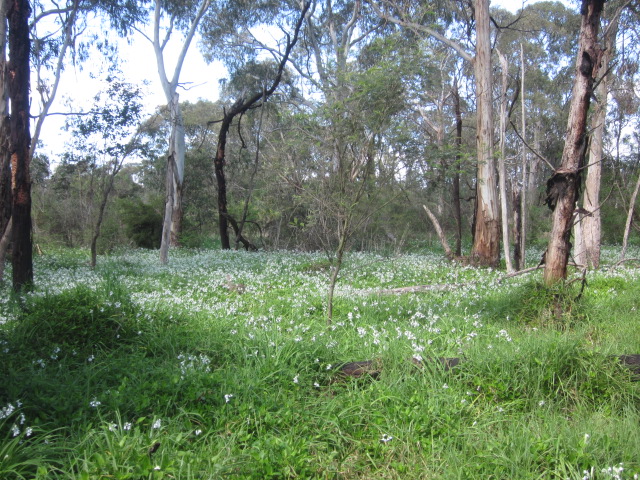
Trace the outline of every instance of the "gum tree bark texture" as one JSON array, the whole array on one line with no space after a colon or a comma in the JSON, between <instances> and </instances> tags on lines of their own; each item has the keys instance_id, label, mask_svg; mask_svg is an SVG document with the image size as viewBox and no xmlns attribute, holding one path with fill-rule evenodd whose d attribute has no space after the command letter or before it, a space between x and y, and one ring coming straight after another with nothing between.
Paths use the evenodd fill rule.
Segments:
<instances>
[{"instance_id":1,"label":"gum tree bark texture","mask_svg":"<svg viewBox=\"0 0 640 480\"><path fill-rule=\"evenodd\" d=\"M598 45L597 38L604 0L583 0L581 10L582 19L574 82L561 165L547 182L547 204L552 210L552 229L549 243L545 256L544 282L549 286L567 277L567 268L571 247L570 237L576 203L578 199L581 169L584 165L588 141L586 133L587 117L595 79L601 62L602 51Z\"/></svg>"},{"instance_id":2,"label":"gum tree bark texture","mask_svg":"<svg viewBox=\"0 0 640 480\"><path fill-rule=\"evenodd\" d=\"M474 59L474 65L476 80L477 112L477 127L476 138L478 163L477 172L477 185L474 239L471 255L471 261L475 264L485 266L497 267L500 259L500 230L496 178L495 161L493 157L493 133L491 47L489 5L489 0L475 0L476 37L476 55Z\"/></svg>"},{"instance_id":3,"label":"gum tree bark texture","mask_svg":"<svg viewBox=\"0 0 640 480\"><path fill-rule=\"evenodd\" d=\"M29 18L30 9L28 0L13 0L9 3L7 14L9 29L9 48L8 83L11 106L10 137L10 150L12 177L12 205L13 227L12 258L14 290L19 291L30 286L33 282L31 214L31 185L29 172L30 154L29 106L30 60Z\"/></svg>"},{"instance_id":4,"label":"gum tree bark texture","mask_svg":"<svg viewBox=\"0 0 640 480\"><path fill-rule=\"evenodd\" d=\"M591 122L593 131L589 148L589 164L585 184L585 191L583 197L583 209L590 213L582 218L582 230L585 256L582 262L576 261L584 264L591 268L598 268L600 263L601 230L600 195L602 172L602 164L604 157L604 134L607 111L607 99L611 75L606 73L596 88L596 108ZM613 59L614 52L616 47L615 42L618 29L618 11L607 27L604 40L605 47L600 68L600 72L606 72Z\"/></svg>"}]
</instances>

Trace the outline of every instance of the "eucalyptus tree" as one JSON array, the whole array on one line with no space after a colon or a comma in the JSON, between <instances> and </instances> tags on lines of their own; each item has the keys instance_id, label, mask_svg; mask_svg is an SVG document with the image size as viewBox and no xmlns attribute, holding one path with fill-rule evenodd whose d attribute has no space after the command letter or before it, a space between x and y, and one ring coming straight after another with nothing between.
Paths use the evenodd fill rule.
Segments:
<instances>
[{"instance_id":1,"label":"eucalyptus tree","mask_svg":"<svg viewBox=\"0 0 640 480\"><path fill-rule=\"evenodd\" d=\"M628 64L623 54L617 58L617 39L621 17L630 3L626 0L619 2L608 2L602 15L603 27L603 51L601 59L600 75L597 81L594 94L595 100L595 108L591 120L592 125L591 129L588 156L588 162L583 199L583 205L574 229L576 244L574 256L576 263L592 268L598 268L600 261L600 251L602 232L600 193L605 147L605 129L610 92L616 81L615 77L617 72L622 73ZM637 22L637 15L627 15L623 22ZM624 89L623 82L619 82L616 87L619 91ZM621 65L617 66L613 64L617 59Z\"/></svg>"},{"instance_id":2,"label":"eucalyptus tree","mask_svg":"<svg viewBox=\"0 0 640 480\"><path fill-rule=\"evenodd\" d=\"M29 125L30 115L29 87L30 83L30 43L28 22L30 10L27 0L10 1L6 11L8 25L9 61L7 67L7 83L11 108L8 149L11 162L11 176L12 196L11 212L13 290L19 291L30 286L33 282L32 243L31 230L31 192L29 174L29 151L31 138Z\"/></svg>"},{"instance_id":3,"label":"eucalyptus tree","mask_svg":"<svg viewBox=\"0 0 640 480\"><path fill-rule=\"evenodd\" d=\"M212 0L167 1L154 0L151 5L153 9L152 18L152 35L147 35L141 28L136 29L152 44L160 81L170 114L171 131L168 143L166 174L166 192L163 231L160 252L160 263L167 263L170 244L177 247L181 230L183 210L182 204L183 194L185 152L185 137L183 121L177 89L180 85L180 77L186 56L199 26L205 15L212 5ZM180 51L173 67L173 73L169 73L165 51L176 31L183 33Z\"/></svg>"},{"instance_id":4,"label":"eucalyptus tree","mask_svg":"<svg viewBox=\"0 0 640 480\"><path fill-rule=\"evenodd\" d=\"M574 80L564 148L561 163L547 183L547 203L552 212L552 229L545 257L544 283L548 285L554 284L566 277L571 246L570 237L575 206L578 199L581 171L584 167L588 144L588 139L586 134L587 118L595 81L600 71L602 50L598 42L598 35L601 14L604 6L604 0L583 0L581 7L582 22L580 32Z\"/></svg>"},{"instance_id":5,"label":"eucalyptus tree","mask_svg":"<svg viewBox=\"0 0 640 480\"><path fill-rule=\"evenodd\" d=\"M415 32L432 37L449 47L474 67L476 96L476 152L477 160L476 205L474 220L474 238L471 256L472 263L489 266L497 266L500 258L500 221L498 209L497 187L495 161L493 155L493 117L492 94L491 37L489 0L474 0L471 11L461 10L457 19L451 12L455 11L441 5L426 4L416 5L394 0L371 0L370 3L381 18ZM475 46L470 48L462 39L456 39L448 36L455 19L467 25L466 32L470 37L471 32L470 25L474 23ZM444 12L439 22L433 15L434 11Z\"/></svg>"},{"instance_id":6,"label":"eucalyptus tree","mask_svg":"<svg viewBox=\"0 0 640 480\"><path fill-rule=\"evenodd\" d=\"M538 2L527 6L515 14L501 9L492 9L492 15L497 24L513 26L499 30L496 40L496 49L503 65L504 84L500 94L502 109L501 119L510 124L500 128L503 138L500 148L504 149L505 167L509 168L500 179L504 176L512 189L515 237L514 259L517 269L524 268L526 241L529 228L529 211L537 198L542 168L553 167L553 161L545 163L541 158L558 158L561 139L557 134L558 126L566 121L566 114L563 110L570 87L568 68L573 56L572 48L579 28L578 15L558 2ZM500 201L510 198L506 191Z\"/></svg>"},{"instance_id":7,"label":"eucalyptus tree","mask_svg":"<svg viewBox=\"0 0 640 480\"><path fill-rule=\"evenodd\" d=\"M0 123L0 269L4 269L5 256L9 243L11 232L10 220L11 216L11 160L8 142L10 133L10 117L8 96L7 65L7 39L8 25L6 19L9 2L2 0L0 4Z\"/></svg>"}]
</instances>

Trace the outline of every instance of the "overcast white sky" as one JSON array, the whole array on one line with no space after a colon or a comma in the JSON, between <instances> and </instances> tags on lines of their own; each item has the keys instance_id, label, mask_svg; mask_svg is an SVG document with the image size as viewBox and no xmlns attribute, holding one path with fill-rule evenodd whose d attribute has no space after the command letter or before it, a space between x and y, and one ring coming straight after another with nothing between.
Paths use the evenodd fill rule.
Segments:
<instances>
[{"instance_id":1,"label":"overcast white sky","mask_svg":"<svg viewBox=\"0 0 640 480\"><path fill-rule=\"evenodd\" d=\"M151 115L159 105L167 104L160 84L155 57L151 43L137 33L127 41L121 39L122 47L120 54L123 61L122 70L127 81L140 85L146 82L144 103L146 114ZM180 79L185 88L179 88L180 100L196 101L202 99L216 100L218 96L218 81L226 75L224 67L218 62L207 64L203 59L195 40L191 45L185 61ZM64 112L68 109L63 105L67 98L71 98L74 104L89 108L94 96L101 88L101 83L90 78L89 72L97 74L101 67L98 63L91 65L89 60L82 69L69 67L63 74L55 104L52 107L51 112ZM53 115L45 120L41 137L44 144L42 151L53 158L62 152L66 135L63 129L65 117ZM168 75L171 79L180 47L176 42L167 46L165 56Z\"/></svg>"},{"instance_id":2,"label":"overcast white sky","mask_svg":"<svg viewBox=\"0 0 640 480\"><path fill-rule=\"evenodd\" d=\"M158 106L166 103L158 78L157 68L152 45L138 33L129 39L129 44L124 40L120 55L124 61L123 70L128 81L140 84L148 82L144 101L146 113L151 115ZM207 64L203 59L196 39L190 47L180 79L186 88L179 91L181 100L195 102L200 99L216 100L218 96L218 81L226 76L226 71L220 63ZM68 69L64 74L56 102L51 111L65 111L64 102L65 97L72 98L75 104L90 106L91 100L100 88L100 83L90 79L87 70L93 68L86 65L84 71ZM49 155L53 161L63 151L66 132L62 131L65 117L53 116L46 119L41 137L44 147L41 151ZM177 42L172 42L167 48L165 59L169 76L171 77L180 46ZM523 6L523 0L491 0L491 6L500 6L515 12ZM576 0L561 0L569 5ZM536 0L529 0L526 4L535 3Z\"/></svg>"}]
</instances>

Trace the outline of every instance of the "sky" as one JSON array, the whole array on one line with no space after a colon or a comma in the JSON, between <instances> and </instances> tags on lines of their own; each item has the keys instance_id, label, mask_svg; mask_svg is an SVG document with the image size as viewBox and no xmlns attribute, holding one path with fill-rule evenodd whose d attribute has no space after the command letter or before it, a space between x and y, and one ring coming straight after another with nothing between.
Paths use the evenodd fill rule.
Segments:
<instances>
[{"instance_id":1,"label":"sky","mask_svg":"<svg viewBox=\"0 0 640 480\"><path fill-rule=\"evenodd\" d=\"M158 106L167 104L159 80L152 44L137 32L127 40L120 40L122 46L120 55L124 63L122 67L128 81L138 84L148 83L144 99L145 113L150 116ZM215 101L218 97L219 80L226 76L226 70L219 61L208 65L203 59L199 49L198 41L194 38L187 55L180 79L185 88L179 88L180 100L194 102L200 99ZM91 100L100 88L100 83L90 78L89 71L99 69L97 64L83 69L70 68L64 73L56 101L52 108L52 112L66 111L65 99L73 99L74 104L90 106ZM63 130L64 116L51 116L45 120L41 137L44 147L38 150L48 155L54 163L57 156L63 152L67 134ZM165 60L169 77L173 75L173 70L181 45L177 42L171 42L166 49ZM491 0L491 6L499 6L514 12L523 7L523 0ZM570 5L573 0L562 0L565 4ZM528 0L525 5L532 3L539 0Z\"/></svg>"},{"instance_id":2,"label":"sky","mask_svg":"<svg viewBox=\"0 0 640 480\"><path fill-rule=\"evenodd\" d=\"M508 10L512 12L515 12L523 7L523 2L525 6L542 0L528 0L524 2L521 0L491 0L491 6L498 6ZM562 3L570 7L577 1L575 0L558 0Z\"/></svg>"}]
</instances>

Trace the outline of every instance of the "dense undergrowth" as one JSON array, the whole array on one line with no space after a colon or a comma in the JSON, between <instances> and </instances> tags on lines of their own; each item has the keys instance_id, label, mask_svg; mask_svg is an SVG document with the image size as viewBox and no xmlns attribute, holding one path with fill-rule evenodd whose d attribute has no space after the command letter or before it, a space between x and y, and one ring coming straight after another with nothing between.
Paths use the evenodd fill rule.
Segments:
<instances>
[{"instance_id":1,"label":"dense undergrowth","mask_svg":"<svg viewBox=\"0 0 640 480\"><path fill-rule=\"evenodd\" d=\"M14 299L4 285L0 316L0 478L56 479L385 478L434 478L557 479L636 478L640 475L640 384L615 356L640 352L640 276L635 268L604 269L588 274L582 295L580 280L551 291L540 286L537 273L505 280L500 272L450 264L434 254L385 257L367 253L350 255L340 281L333 324L326 325L324 302L328 265L321 255L277 252L255 254L214 251L177 251L168 267L159 266L154 252L133 251L103 258L95 272L88 269L84 252L63 251L36 259L36 292ZM344 379L337 374L342 363L373 359L381 374L376 378ZM400 295L379 294L380 289L419 284L457 284L452 290ZM461 357L461 365L447 372L429 358ZM424 367L417 366L411 359L423 359Z\"/></svg>"}]
</instances>

